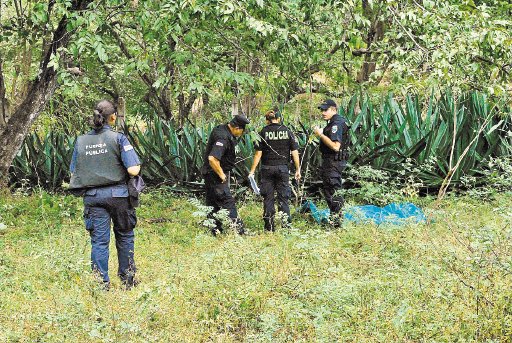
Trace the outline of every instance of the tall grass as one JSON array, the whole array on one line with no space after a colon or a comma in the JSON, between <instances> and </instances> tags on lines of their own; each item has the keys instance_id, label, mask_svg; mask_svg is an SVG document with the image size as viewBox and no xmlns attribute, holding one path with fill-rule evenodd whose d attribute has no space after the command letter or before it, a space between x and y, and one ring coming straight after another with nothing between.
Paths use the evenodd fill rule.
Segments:
<instances>
[{"instance_id":1,"label":"tall grass","mask_svg":"<svg viewBox=\"0 0 512 343\"><path fill-rule=\"evenodd\" d=\"M254 236L241 237L230 234L214 237L206 233L192 214L195 210L187 200L159 191L143 195L136 235L135 257L141 284L129 292L124 291L115 273L117 267L115 247L112 241L110 264L112 286L109 292L102 291L90 272L90 243L81 218L82 205L76 197L42 194L0 197L0 342L7 342L321 342L507 342L512 334L512 312L510 300L512 293L511 255L512 197L503 195L489 203L462 198L444 200L439 208L431 208L427 200L422 200L425 209L434 220L426 225L412 224L400 227L365 224L345 226L344 230L327 231L304 217L294 217L293 225L297 229L283 229L271 234L263 232L261 203L239 202L239 212Z\"/></svg>"}]
</instances>

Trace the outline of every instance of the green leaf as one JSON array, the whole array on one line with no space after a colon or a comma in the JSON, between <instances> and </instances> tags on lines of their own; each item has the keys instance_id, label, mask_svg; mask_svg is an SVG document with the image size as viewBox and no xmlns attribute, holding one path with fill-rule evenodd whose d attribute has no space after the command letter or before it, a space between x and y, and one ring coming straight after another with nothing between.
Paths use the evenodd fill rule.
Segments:
<instances>
[{"instance_id":1,"label":"green leaf","mask_svg":"<svg viewBox=\"0 0 512 343\"><path fill-rule=\"evenodd\" d=\"M491 128L488 132L487 130L487 135L491 134L491 133L503 124L504 120L500 120L499 123L498 123L492 127Z\"/></svg>"}]
</instances>

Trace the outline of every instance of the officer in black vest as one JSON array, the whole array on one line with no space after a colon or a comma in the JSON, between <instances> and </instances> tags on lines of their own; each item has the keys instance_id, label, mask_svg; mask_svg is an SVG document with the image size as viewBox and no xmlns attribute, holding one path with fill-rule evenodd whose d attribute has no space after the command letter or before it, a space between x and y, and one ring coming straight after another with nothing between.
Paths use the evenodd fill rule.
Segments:
<instances>
[{"instance_id":1,"label":"officer in black vest","mask_svg":"<svg viewBox=\"0 0 512 343\"><path fill-rule=\"evenodd\" d=\"M223 231L221 221L215 218L213 215L221 209L226 209L239 234L244 234L244 228L243 221L238 216L235 201L229 189L229 174L235 165L235 147L237 143L237 139L242 135L249 121L245 116L237 115L227 124L216 126L211 133L205 150L204 163L201 170L205 181L206 199L206 205L214 207L209 216L214 219L216 224L212 231L214 235Z\"/></svg>"},{"instance_id":2,"label":"officer in black vest","mask_svg":"<svg viewBox=\"0 0 512 343\"><path fill-rule=\"evenodd\" d=\"M259 140L255 145L255 155L249 176L254 176L254 173L261 159L262 162L261 173L261 193L264 198L264 228L268 231L275 231L274 221L275 213L275 204L274 192L277 191L278 207L279 211L284 212L287 216L289 222L290 220L290 211L288 202L291 195L291 189L289 183L289 170L288 166L291 152L295 166L295 178L300 180L300 164L298 150L298 144L291 130L281 123L282 115L276 108L265 114L267 124L259 134Z\"/></svg>"},{"instance_id":3,"label":"officer in black vest","mask_svg":"<svg viewBox=\"0 0 512 343\"><path fill-rule=\"evenodd\" d=\"M70 169L72 174L69 188L75 192L83 195L85 225L91 237L91 264L94 271L98 272L107 290L110 284L108 268L110 233L110 226L112 220L118 255L118 273L124 285L129 289L135 284L134 278L136 269L134 258L134 228L137 222L135 211L129 201L127 183L129 176L136 176L140 171L140 161L132 146L124 134L112 131L111 127L116 121L116 108L111 102L104 100L98 103L94 112L94 129L87 134L78 137L75 143Z\"/></svg>"},{"instance_id":4,"label":"officer in black vest","mask_svg":"<svg viewBox=\"0 0 512 343\"><path fill-rule=\"evenodd\" d=\"M323 189L326 201L329 207L331 215L330 220L333 226L339 227L342 216L342 209L344 202L343 197L339 194L335 194L335 192L342 189L342 179L341 175L347 164L346 158L347 158L345 146L343 146L344 136L348 134L348 127L345 118L337 114L337 105L333 100L328 99L318 106L322 113L323 118L327 123L323 130L317 127L314 130L315 135L320 138L320 149L322 156L321 176L323 183Z\"/></svg>"}]
</instances>

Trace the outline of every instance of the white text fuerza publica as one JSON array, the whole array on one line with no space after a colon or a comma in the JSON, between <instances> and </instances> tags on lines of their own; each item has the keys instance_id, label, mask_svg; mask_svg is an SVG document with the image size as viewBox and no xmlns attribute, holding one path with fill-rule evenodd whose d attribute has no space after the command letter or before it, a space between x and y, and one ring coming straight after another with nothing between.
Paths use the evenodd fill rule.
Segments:
<instances>
[{"instance_id":1,"label":"white text fuerza publica","mask_svg":"<svg viewBox=\"0 0 512 343\"><path fill-rule=\"evenodd\" d=\"M95 155L104 154L108 152L108 151L106 148L106 143L101 143L97 144L91 145L86 145L85 148L86 150L85 155ZM94 149L96 150L91 150Z\"/></svg>"}]
</instances>

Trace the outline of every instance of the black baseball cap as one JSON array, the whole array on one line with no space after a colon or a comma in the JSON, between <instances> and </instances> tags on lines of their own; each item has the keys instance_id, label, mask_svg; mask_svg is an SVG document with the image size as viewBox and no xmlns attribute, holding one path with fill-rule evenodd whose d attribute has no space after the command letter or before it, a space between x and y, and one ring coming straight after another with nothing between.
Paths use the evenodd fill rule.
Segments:
<instances>
[{"instance_id":1,"label":"black baseball cap","mask_svg":"<svg viewBox=\"0 0 512 343\"><path fill-rule=\"evenodd\" d=\"M250 123L250 122L247 117L246 117L242 115L235 115L230 122L231 125L237 127L242 128L240 129L245 129L245 126Z\"/></svg>"},{"instance_id":2,"label":"black baseball cap","mask_svg":"<svg viewBox=\"0 0 512 343\"><path fill-rule=\"evenodd\" d=\"M331 107L333 107L337 108L337 104L331 99L327 99L317 107L321 110L326 110Z\"/></svg>"}]
</instances>

